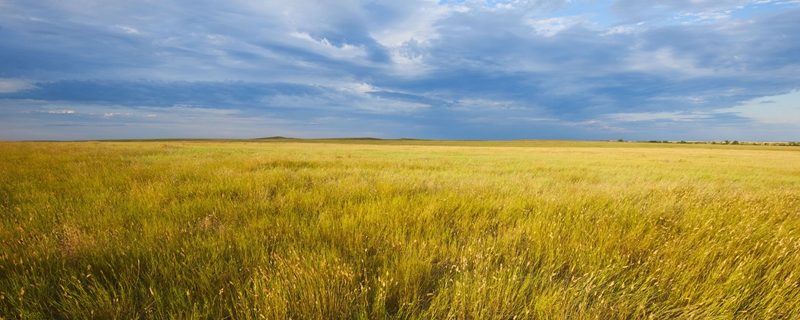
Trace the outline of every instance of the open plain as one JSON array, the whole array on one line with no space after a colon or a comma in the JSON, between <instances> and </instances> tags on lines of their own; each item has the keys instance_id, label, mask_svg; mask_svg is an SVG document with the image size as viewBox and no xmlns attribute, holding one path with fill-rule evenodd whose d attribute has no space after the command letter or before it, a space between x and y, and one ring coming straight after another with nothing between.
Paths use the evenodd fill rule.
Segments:
<instances>
[{"instance_id":1,"label":"open plain","mask_svg":"<svg viewBox=\"0 0 800 320\"><path fill-rule=\"evenodd\" d=\"M481 319L800 318L800 147L661 144L618 142L531 141L300 140L276 139L224 141L0 142L0 319L166 318L293 319L369 318L374 319Z\"/></svg>"}]
</instances>

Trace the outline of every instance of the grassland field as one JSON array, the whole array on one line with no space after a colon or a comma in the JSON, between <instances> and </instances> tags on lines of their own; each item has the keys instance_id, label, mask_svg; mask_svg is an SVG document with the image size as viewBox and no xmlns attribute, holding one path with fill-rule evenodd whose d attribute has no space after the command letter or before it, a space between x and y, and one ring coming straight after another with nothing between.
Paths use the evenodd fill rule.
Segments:
<instances>
[{"instance_id":1,"label":"grassland field","mask_svg":"<svg viewBox=\"0 0 800 320\"><path fill-rule=\"evenodd\" d=\"M0 318L5 319L677 319L800 319L800 147L553 141L454 141L272 140L252 141L0 142Z\"/></svg>"}]
</instances>

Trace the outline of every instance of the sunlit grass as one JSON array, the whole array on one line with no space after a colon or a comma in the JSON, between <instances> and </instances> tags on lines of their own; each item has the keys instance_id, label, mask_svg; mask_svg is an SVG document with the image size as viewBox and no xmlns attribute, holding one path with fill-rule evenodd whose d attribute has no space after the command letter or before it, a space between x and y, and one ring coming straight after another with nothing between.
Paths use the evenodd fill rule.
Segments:
<instances>
[{"instance_id":1,"label":"sunlit grass","mask_svg":"<svg viewBox=\"0 0 800 320\"><path fill-rule=\"evenodd\" d=\"M673 318L794 318L800 316L800 154L798 147L679 145L599 142L283 141L258 142L168 141L138 142L0 143L0 318L268 318L320 319L325 318Z\"/></svg>"}]
</instances>

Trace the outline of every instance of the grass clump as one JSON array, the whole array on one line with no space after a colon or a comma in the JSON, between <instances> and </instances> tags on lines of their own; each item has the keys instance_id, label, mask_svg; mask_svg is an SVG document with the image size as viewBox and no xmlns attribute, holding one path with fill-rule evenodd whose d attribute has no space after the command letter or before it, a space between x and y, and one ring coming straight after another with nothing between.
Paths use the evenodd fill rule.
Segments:
<instances>
[{"instance_id":1,"label":"grass clump","mask_svg":"<svg viewBox=\"0 0 800 320\"><path fill-rule=\"evenodd\" d=\"M245 142L185 141L141 142L1 143L0 157L0 318L17 318L293 318L306 319L339 318L417 319L426 318L793 318L800 315L800 187L800 154L792 147L777 147L591 142L546 142L336 141L294 141L277 139Z\"/></svg>"}]
</instances>

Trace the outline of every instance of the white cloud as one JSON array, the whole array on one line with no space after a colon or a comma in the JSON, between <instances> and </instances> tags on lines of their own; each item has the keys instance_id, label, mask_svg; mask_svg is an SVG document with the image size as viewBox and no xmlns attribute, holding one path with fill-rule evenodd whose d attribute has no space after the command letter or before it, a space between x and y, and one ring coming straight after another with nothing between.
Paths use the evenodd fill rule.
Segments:
<instances>
[{"instance_id":1,"label":"white cloud","mask_svg":"<svg viewBox=\"0 0 800 320\"><path fill-rule=\"evenodd\" d=\"M522 117L520 118L512 118L512 119L525 121L534 122L543 122L558 121L558 119L554 118L546 118L526 117Z\"/></svg>"},{"instance_id":2,"label":"white cloud","mask_svg":"<svg viewBox=\"0 0 800 320\"><path fill-rule=\"evenodd\" d=\"M446 5L440 5L433 1L422 2L408 14L391 23L387 23L376 26L376 30L370 32L370 36L383 46L390 48L402 46L407 41L414 39L422 43L426 43L433 39L439 39L439 34L434 24L456 12L467 12L469 9L462 6Z\"/></svg>"},{"instance_id":3,"label":"white cloud","mask_svg":"<svg viewBox=\"0 0 800 320\"><path fill-rule=\"evenodd\" d=\"M413 112L417 110L430 108L430 106L426 104L402 101L386 99L377 97L357 102L353 104L356 108L372 113L381 114L393 114Z\"/></svg>"},{"instance_id":4,"label":"white cloud","mask_svg":"<svg viewBox=\"0 0 800 320\"><path fill-rule=\"evenodd\" d=\"M373 21L369 35L379 44L387 49L394 65L388 70L396 75L406 77L422 75L433 69L425 62L425 50L431 46L431 42L441 37L436 24L455 13L461 13L469 11L468 7L462 5L440 4L435 0L422 0L410 5L408 9L404 14L400 14L389 22Z\"/></svg>"},{"instance_id":5,"label":"white cloud","mask_svg":"<svg viewBox=\"0 0 800 320\"><path fill-rule=\"evenodd\" d=\"M133 27L120 25L117 25L113 27L123 30L125 33L130 34L141 34L141 32Z\"/></svg>"},{"instance_id":6,"label":"white cloud","mask_svg":"<svg viewBox=\"0 0 800 320\"><path fill-rule=\"evenodd\" d=\"M678 111L671 112L657 112L635 113L615 113L606 115L606 117L612 120L623 122L656 121L657 120L684 121L688 122L711 118L712 115L708 113L686 113Z\"/></svg>"},{"instance_id":7,"label":"white cloud","mask_svg":"<svg viewBox=\"0 0 800 320\"><path fill-rule=\"evenodd\" d=\"M657 73L670 72L677 73L688 76L700 76L711 75L715 71L698 67L696 61L692 57L686 56L680 56L676 55L675 51L670 48L661 48L654 51L639 51L632 54L628 59L628 69L632 71L636 71Z\"/></svg>"},{"instance_id":8,"label":"white cloud","mask_svg":"<svg viewBox=\"0 0 800 320\"><path fill-rule=\"evenodd\" d=\"M464 99L457 102L457 104L453 108L457 110L491 110L495 111L516 110L526 110L530 108L522 106L518 103L513 101L501 101L482 99Z\"/></svg>"},{"instance_id":9,"label":"white cloud","mask_svg":"<svg viewBox=\"0 0 800 320\"><path fill-rule=\"evenodd\" d=\"M0 93L11 93L27 89L29 89L36 87L29 82L25 80L19 79L0 78Z\"/></svg>"},{"instance_id":10,"label":"white cloud","mask_svg":"<svg viewBox=\"0 0 800 320\"><path fill-rule=\"evenodd\" d=\"M786 94L773 96L767 96L755 99L744 101L733 107L716 109L706 112L685 112L677 111L630 113L616 113L604 115L606 119L620 123L658 121L676 124L703 121L711 126L694 126L692 130L700 132L708 128L723 129L718 120L727 115L731 115L748 119L754 122L739 125L735 127L742 131L730 133L743 139L783 140L777 137L788 137L800 134L800 91L796 90ZM707 136L712 133L703 133ZM715 132L716 136L721 132Z\"/></svg>"},{"instance_id":11,"label":"white cloud","mask_svg":"<svg viewBox=\"0 0 800 320\"><path fill-rule=\"evenodd\" d=\"M365 83L347 83L343 85L341 85L340 90L346 91L355 92L359 94L364 94L368 92L380 91L378 90L381 90L369 84Z\"/></svg>"},{"instance_id":12,"label":"white cloud","mask_svg":"<svg viewBox=\"0 0 800 320\"><path fill-rule=\"evenodd\" d=\"M789 93L781 95L763 97L742 102L739 105L728 108L718 109L714 112L723 113L733 113L743 117L749 118L758 122L770 124L785 124L794 125L800 127L800 91L796 90Z\"/></svg>"},{"instance_id":13,"label":"white cloud","mask_svg":"<svg viewBox=\"0 0 800 320\"><path fill-rule=\"evenodd\" d=\"M540 20L534 19L529 19L525 21L526 24L534 28L536 34L548 37L554 36L560 32L571 27L585 23L588 19L584 16L571 16L567 17L558 17Z\"/></svg>"},{"instance_id":14,"label":"white cloud","mask_svg":"<svg viewBox=\"0 0 800 320\"><path fill-rule=\"evenodd\" d=\"M641 22L633 26L627 25L611 27L606 32L601 35L605 36L619 34L634 35L642 32L647 30L647 28L642 26L645 23Z\"/></svg>"},{"instance_id":15,"label":"white cloud","mask_svg":"<svg viewBox=\"0 0 800 320\"><path fill-rule=\"evenodd\" d=\"M731 10L724 10L726 11L704 12L689 12L683 13L676 17L675 19L680 21L681 19L683 24L688 24L710 22L715 22L720 20L729 19L731 16Z\"/></svg>"},{"instance_id":16,"label":"white cloud","mask_svg":"<svg viewBox=\"0 0 800 320\"><path fill-rule=\"evenodd\" d=\"M304 40L311 44L310 49L318 52L323 53L327 56L337 58L348 58L365 57L367 53L363 47L351 45L346 43L339 46L334 46L325 38L319 40L312 38L307 32L291 32L290 35L295 38Z\"/></svg>"},{"instance_id":17,"label":"white cloud","mask_svg":"<svg viewBox=\"0 0 800 320\"><path fill-rule=\"evenodd\" d=\"M128 117L133 116L133 114L131 113L121 113L115 112L117 113L104 113L104 118L117 117L121 116Z\"/></svg>"},{"instance_id":18,"label":"white cloud","mask_svg":"<svg viewBox=\"0 0 800 320\"><path fill-rule=\"evenodd\" d=\"M613 125L600 120L594 119L578 122L573 122L565 121L558 123L563 126L580 128L585 130L607 132L613 132L617 133L622 132L627 132L627 129L622 127Z\"/></svg>"}]
</instances>

